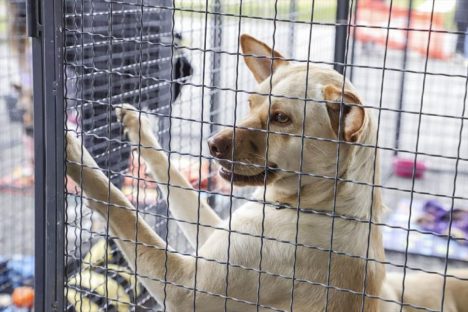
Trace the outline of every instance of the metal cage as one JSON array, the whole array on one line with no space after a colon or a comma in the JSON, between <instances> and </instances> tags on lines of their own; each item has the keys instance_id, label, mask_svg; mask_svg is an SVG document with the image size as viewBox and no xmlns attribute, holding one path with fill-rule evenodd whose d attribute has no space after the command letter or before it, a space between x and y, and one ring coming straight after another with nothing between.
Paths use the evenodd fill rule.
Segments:
<instances>
[{"instance_id":1,"label":"metal cage","mask_svg":"<svg viewBox=\"0 0 468 312\"><path fill-rule=\"evenodd\" d=\"M328 210L285 207L297 210L298 220L302 212L325 216L332 225L329 247L308 246L328 253L328 282L302 281L326 289L327 299L323 307L311 307L311 311L329 309L329 291L354 291L330 285L331 261L337 256L357 258L333 246L334 220L365 223L382 233L387 260L372 258L368 253L361 259L367 263L383 265L388 272L403 273L401 298L392 303L427 311L443 311L446 279L452 278L466 282L467 278L448 273L450 268L463 267L468 259L467 199L468 148L465 123L468 76L466 65L450 49L468 33L453 25L442 1L391 0L313 1L222 1L70 0L32 1L28 1L28 32L33 44L35 146L36 310L92 311L96 309L122 311L167 310L166 301L157 302L138 281L152 278L132 271L117 245L121 239L110 231L109 221L86 207L86 200L93 201L65 173L73 163L66 160L66 134L78 135L82 149L89 151L102 171L136 208L137 214L175 251L164 251L200 259L197 250L191 246L178 227L183 221L171 214L171 202L161 192L161 186L172 183L153 179L140 155L148 146L131 144L115 114L116 104L130 103L140 115L147 116L171 167L177 168L190 183L199 201L206 200L220 216L229 220L240 205L255 201L252 196L253 188L238 189L218 176L218 168L204 141L221 128L238 128L237 122L248 113L248 97L257 94L254 79L243 64L239 35L249 33L283 53L288 61L334 69L351 81L364 100L364 106L376 116L377 136L375 145L363 146L381 154L380 164L375 160L373 170L381 166L382 180L369 182L341 179L337 173L330 177L313 172L293 172L300 177L305 176L333 180L336 188L339 183L358 184L380 192L389 209L382 220L361 220L335 212L336 202ZM415 272L443 277L441 305L436 309L404 302L405 276ZM244 302L258 310L285 311L273 305L264 305L259 298L262 276L273 275L262 269L262 254L260 250L258 267L244 267L242 263L205 259L232 268L249 270L258 274L257 300L250 302L225 293L211 293L196 286L172 285L167 279L151 281L188 289L190 293L223 298L224 304L219 310L229 310L229 303ZM292 280L290 295L294 298L296 260L291 275L279 277ZM365 300L382 299L367 293L365 284L358 294ZM309 137L302 132L298 137L303 140L331 141L325 137ZM339 121L348 108L341 98ZM348 144L339 138L331 143L339 147ZM266 190L260 205L278 205L266 201ZM304 248L297 240L285 243ZM194 300L193 310L204 310ZM262 232L256 239L268 241ZM143 243L135 239L135 250ZM274 54L267 60L274 66ZM206 227L197 220L197 229ZM274 97L271 91L263 96Z\"/></svg>"}]
</instances>

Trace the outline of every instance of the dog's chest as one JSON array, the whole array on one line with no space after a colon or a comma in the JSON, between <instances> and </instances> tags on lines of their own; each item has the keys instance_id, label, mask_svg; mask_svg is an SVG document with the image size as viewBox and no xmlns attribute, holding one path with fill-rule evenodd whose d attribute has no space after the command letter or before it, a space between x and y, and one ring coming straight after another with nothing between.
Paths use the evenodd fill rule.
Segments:
<instances>
[{"instance_id":1,"label":"dog's chest","mask_svg":"<svg viewBox=\"0 0 468 312\"><path fill-rule=\"evenodd\" d=\"M281 246L281 249L288 248L294 248L294 245L305 246L310 245L321 248L325 248L325 245L329 244L331 227L332 223L330 218L322 217L311 214L298 213L294 210L288 209L276 209L271 206L265 206L257 204L243 206L233 214L231 222L231 228L236 231L243 233L252 234L237 237L239 240L253 243L257 241L261 241L263 236L263 242L270 242L274 245Z\"/></svg>"},{"instance_id":2,"label":"dog's chest","mask_svg":"<svg viewBox=\"0 0 468 312\"><path fill-rule=\"evenodd\" d=\"M326 257L326 253L318 250L325 249L329 244L329 231L331 223L309 216L300 216L298 222L297 215L294 211L277 210L271 207L251 204L242 207L233 214L230 224L227 220L222 227L232 231L220 230L216 231L200 252L208 257L212 257L244 267L256 269L260 267L264 270L274 274L290 276L295 272L305 278L316 277L316 272L309 272L313 263L321 262L321 257Z\"/></svg>"},{"instance_id":3,"label":"dog's chest","mask_svg":"<svg viewBox=\"0 0 468 312\"><path fill-rule=\"evenodd\" d=\"M311 214L300 214L298 222L296 211L277 210L271 207L251 204L242 207L233 214L230 224L227 220L223 226L225 230L217 230L209 239L199 253L203 257L214 260L204 267L201 276L206 275L207 279L202 282L203 286L215 292L224 291L228 275L229 292L231 296L255 302L256 298L260 271L261 294L265 304L281 305L289 302L293 275L296 280L312 281L316 284L304 283L295 283L298 296L297 304L309 305L322 301L324 293L317 283L322 284L327 283L327 273L329 269L329 252L331 228L331 222L330 218L317 217ZM350 235L342 235L343 228L335 228L334 248L341 249L343 237L350 237ZM229 263L229 273L227 274L226 263ZM358 245L347 242L348 247ZM341 226L337 221L334 226Z\"/></svg>"}]
</instances>

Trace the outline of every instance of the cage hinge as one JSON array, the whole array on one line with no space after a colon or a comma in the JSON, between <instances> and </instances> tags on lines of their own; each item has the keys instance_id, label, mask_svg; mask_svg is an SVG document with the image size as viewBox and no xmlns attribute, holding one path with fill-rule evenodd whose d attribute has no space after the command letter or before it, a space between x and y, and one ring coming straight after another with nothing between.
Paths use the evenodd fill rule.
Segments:
<instances>
[{"instance_id":1,"label":"cage hinge","mask_svg":"<svg viewBox=\"0 0 468 312\"><path fill-rule=\"evenodd\" d=\"M40 35L40 31L42 27L40 23L40 0L27 0L26 3L27 26L27 33L28 37L34 38L38 38Z\"/></svg>"}]
</instances>

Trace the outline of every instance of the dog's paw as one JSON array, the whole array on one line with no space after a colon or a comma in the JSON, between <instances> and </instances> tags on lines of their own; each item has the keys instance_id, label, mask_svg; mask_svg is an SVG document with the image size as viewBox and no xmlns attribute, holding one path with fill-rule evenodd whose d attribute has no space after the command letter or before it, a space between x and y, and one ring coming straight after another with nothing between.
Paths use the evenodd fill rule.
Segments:
<instances>
[{"instance_id":1,"label":"dog's paw","mask_svg":"<svg viewBox=\"0 0 468 312\"><path fill-rule=\"evenodd\" d=\"M125 127L129 127L133 123L138 120L138 115L139 113L135 107L129 104L118 104L120 105L116 105L115 112L116 112L117 120L122 123Z\"/></svg>"},{"instance_id":2,"label":"dog's paw","mask_svg":"<svg viewBox=\"0 0 468 312\"><path fill-rule=\"evenodd\" d=\"M134 142L140 140L138 139L143 133L143 132L150 128L149 120L139 110L133 106L129 104L121 104L116 106L115 110L116 112L117 120L122 123L124 128L124 132L128 134L130 140Z\"/></svg>"}]
</instances>

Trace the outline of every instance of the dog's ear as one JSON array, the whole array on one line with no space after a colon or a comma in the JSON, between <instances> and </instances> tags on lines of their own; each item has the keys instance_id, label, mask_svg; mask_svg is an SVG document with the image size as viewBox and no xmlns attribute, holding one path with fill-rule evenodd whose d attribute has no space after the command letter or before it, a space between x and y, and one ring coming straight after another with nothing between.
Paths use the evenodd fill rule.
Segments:
<instances>
[{"instance_id":1,"label":"dog's ear","mask_svg":"<svg viewBox=\"0 0 468 312\"><path fill-rule=\"evenodd\" d=\"M244 56L244 61L259 83L263 81L276 71L278 67L289 64L288 63L281 54L276 51L274 51L266 44L246 34L242 34L240 40L241 46L243 54L254 55L258 57Z\"/></svg>"},{"instance_id":2,"label":"dog's ear","mask_svg":"<svg viewBox=\"0 0 468 312\"><path fill-rule=\"evenodd\" d=\"M324 100L328 102L326 104L332 127L339 138L344 138L345 141L352 142L356 142L363 131L365 120L365 112L364 108L356 105L362 105L361 99L359 97L356 93L350 90L346 89L342 92L342 89L330 84L323 87L323 92ZM341 115L341 134L338 135L340 107L342 101L344 104Z\"/></svg>"}]
</instances>

